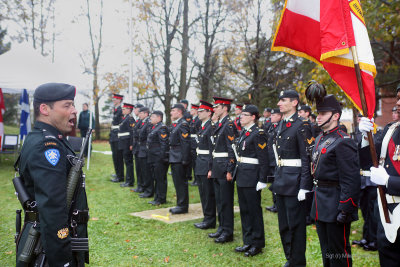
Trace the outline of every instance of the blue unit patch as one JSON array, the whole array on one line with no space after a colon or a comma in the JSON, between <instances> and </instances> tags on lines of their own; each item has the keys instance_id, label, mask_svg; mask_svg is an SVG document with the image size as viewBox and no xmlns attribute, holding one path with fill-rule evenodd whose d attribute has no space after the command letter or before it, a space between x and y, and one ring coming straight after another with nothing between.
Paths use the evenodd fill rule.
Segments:
<instances>
[{"instance_id":1,"label":"blue unit patch","mask_svg":"<svg viewBox=\"0 0 400 267\"><path fill-rule=\"evenodd\" d=\"M45 156L46 158L49 162L51 164L54 166L58 163L60 158L60 154L58 149L49 149L45 151Z\"/></svg>"}]
</instances>

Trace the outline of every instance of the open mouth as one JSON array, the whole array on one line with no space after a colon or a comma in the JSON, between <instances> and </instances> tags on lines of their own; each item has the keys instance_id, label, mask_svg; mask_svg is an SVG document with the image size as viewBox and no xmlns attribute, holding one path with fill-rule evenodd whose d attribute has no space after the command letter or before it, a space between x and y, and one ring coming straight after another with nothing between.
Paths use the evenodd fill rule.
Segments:
<instances>
[{"instance_id":1,"label":"open mouth","mask_svg":"<svg viewBox=\"0 0 400 267\"><path fill-rule=\"evenodd\" d=\"M75 124L74 122L74 118L73 118L69 120L68 123L72 128Z\"/></svg>"}]
</instances>

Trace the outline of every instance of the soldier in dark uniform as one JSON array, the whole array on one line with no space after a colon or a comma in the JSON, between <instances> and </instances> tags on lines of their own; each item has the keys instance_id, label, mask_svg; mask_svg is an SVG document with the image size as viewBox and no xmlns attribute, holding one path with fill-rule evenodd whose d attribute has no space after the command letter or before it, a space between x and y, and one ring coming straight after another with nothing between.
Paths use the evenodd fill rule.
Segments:
<instances>
[{"instance_id":1,"label":"soldier in dark uniform","mask_svg":"<svg viewBox=\"0 0 400 267\"><path fill-rule=\"evenodd\" d=\"M376 143L377 155L380 160L378 168L370 167L371 175L371 181L376 184L384 187L385 194L390 220L390 224L386 223L383 213L380 195L379 194L375 203L375 215L378 219L377 239L379 256L381 266L399 266L400 260L400 195L400 131L399 127L400 123L396 122L389 127L386 127L382 135L382 141ZM366 136L366 132L373 130L373 124L368 119L363 117L360 122L359 128L363 135L363 140L361 144L361 148L360 155L369 156L369 145ZM397 103L396 101L397 110L400 115L400 83L397 88Z\"/></svg>"},{"instance_id":2,"label":"soldier in dark uniform","mask_svg":"<svg viewBox=\"0 0 400 267\"><path fill-rule=\"evenodd\" d=\"M212 178L214 181L214 186L219 222L218 232L209 234L209 237L214 238L216 243L223 243L233 241L234 221L233 207L234 191L234 183L232 175L235 165L235 157L232 146L236 137L235 134L234 124L229 117L229 113L231 106L232 99L228 99L219 97L213 97L215 102L214 107L214 113L219 119L215 126L212 138L213 148L212 155L213 159L211 164L209 167L208 178Z\"/></svg>"},{"instance_id":3,"label":"soldier in dark uniform","mask_svg":"<svg viewBox=\"0 0 400 267\"><path fill-rule=\"evenodd\" d=\"M135 105L135 109L133 110L135 118L135 125L133 126L132 133L132 146L131 150L135 160L135 166L137 181L137 187L133 189L129 189L133 192L139 193L143 193L144 189L143 188L143 183L144 183L141 172L141 168L137 167L139 166L139 161L140 161L138 156L139 150L139 131L142 126L142 121L139 116L140 109L144 107L142 104L138 103L136 104Z\"/></svg>"},{"instance_id":4,"label":"soldier in dark uniform","mask_svg":"<svg viewBox=\"0 0 400 267\"><path fill-rule=\"evenodd\" d=\"M356 143L343 131L339 127L339 122L342 110L340 105L333 95L328 95L316 104L318 113L317 122L322 132L317 138L312 153L312 172L314 179L314 195L311 215L315 221L317 231L320 241L321 250L324 266L352 266L351 246L349 242L349 238L351 222L358 220L358 201L360 189L360 177L358 155Z\"/></svg>"},{"instance_id":5,"label":"soldier in dark uniform","mask_svg":"<svg viewBox=\"0 0 400 267\"><path fill-rule=\"evenodd\" d=\"M236 157L237 155L236 169L234 176L236 181L242 227L243 243L244 245L235 249L236 252L244 252L246 256L254 256L262 252L262 249L265 245L264 225L261 204L261 190L267 186L268 165L268 153L266 153L268 139L263 129L259 129L257 122L259 116L259 112L257 107L253 105L245 105L242 112L240 119L242 127L242 131L235 145Z\"/></svg>"},{"instance_id":6,"label":"soldier in dark uniform","mask_svg":"<svg viewBox=\"0 0 400 267\"><path fill-rule=\"evenodd\" d=\"M182 99L181 101L180 99L180 104L182 104L184 108L183 117L183 118L189 125L190 127L190 123L192 122L192 117L191 113L187 110L188 108L189 103L188 100L184 99ZM192 164L192 160L191 160L188 166L185 168L186 172L187 181L192 180L192 171L193 167Z\"/></svg>"},{"instance_id":7,"label":"soldier in dark uniform","mask_svg":"<svg viewBox=\"0 0 400 267\"><path fill-rule=\"evenodd\" d=\"M268 107L264 109L263 115L264 119L263 119L261 127L266 131L268 130L271 124L271 111L272 109Z\"/></svg>"},{"instance_id":8,"label":"soldier in dark uniform","mask_svg":"<svg viewBox=\"0 0 400 267\"><path fill-rule=\"evenodd\" d=\"M202 222L195 223L194 226L201 229L215 228L216 224L216 205L214 189L213 180L207 178L208 170L212 160L212 156L210 152L212 148L211 139L212 132L211 117L213 113L213 105L200 99L201 104L198 111L198 117L201 123L199 131L197 133L197 147L196 151L197 155L194 173L198 184L199 193L204 217Z\"/></svg>"},{"instance_id":9,"label":"soldier in dark uniform","mask_svg":"<svg viewBox=\"0 0 400 267\"><path fill-rule=\"evenodd\" d=\"M234 124L238 132L240 132L241 131L240 116L242 112L243 106L242 104L236 104L235 111L235 117L236 115L234 122Z\"/></svg>"},{"instance_id":10,"label":"soldier in dark uniform","mask_svg":"<svg viewBox=\"0 0 400 267\"><path fill-rule=\"evenodd\" d=\"M112 125L111 123L110 137L109 141L110 143L112 153L112 157L116 176L110 181L115 182L122 182L124 179L124 172L123 155L122 151L118 149L118 133L119 125L122 121L123 117L121 105L124 96L117 94L113 94L113 101L114 107Z\"/></svg>"},{"instance_id":11,"label":"soldier in dark uniform","mask_svg":"<svg viewBox=\"0 0 400 267\"><path fill-rule=\"evenodd\" d=\"M134 184L133 160L133 155L131 150L132 140L131 136L133 127L135 123L134 118L130 115L134 107L133 105L124 102L122 110L124 116L122 121L120 124L118 134L119 144L118 145L119 150L122 150L124 163L125 163L126 172L126 176L125 183L120 184L121 187L132 187Z\"/></svg>"},{"instance_id":12,"label":"soldier in dark uniform","mask_svg":"<svg viewBox=\"0 0 400 267\"><path fill-rule=\"evenodd\" d=\"M147 147L148 151L147 156L147 162L150 167L150 172L151 180L155 182L155 189L154 200L149 202L149 204L158 205L166 203L167 187L168 154L169 144L168 142L169 138L169 132L167 127L162 122L163 118L163 114L161 111L155 110L150 117L151 126L150 131L147 137Z\"/></svg>"},{"instance_id":13,"label":"soldier in dark uniform","mask_svg":"<svg viewBox=\"0 0 400 267\"><path fill-rule=\"evenodd\" d=\"M313 144L310 123L297 115L297 107L299 100L299 96L297 92L293 90L287 90L280 93L278 105L283 117L278 126L277 133L274 145L278 164L276 169L274 182L272 186L272 190L276 195L276 205L278 212L279 229L282 243L287 261L286 266L306 266L305 252L306 248L306 214L305 203L306 193L312 189L312 180L310 174L310 162L307 150L309 146Z\"/></svg>"},{"instance_id":14,"label":"soldier in dark uniform","mask_svg":"<svg viewBox=\"0 0 400 267\"><path fill-rule=\"evenodd\" d=\"M171 110L172 125L170 129L170 136L169 142L170 146L169 155L169 162L171 165L172 177L176 191L177 201L177 206L169 210L173 214L179 214L188 212L189 203L188 188L187 169L191 161L190 152L190 130L188 122L183 117L184 108L182 104L175 104Z\"/></svg>"},{"instance_id":15,"label":"soldier in dark uniform","mask_svg":"<svg viewBox=\"0 0 400 267\"><path fill-rule=\"evenodd\" d=\"M83 175L81 175L78 183L70 210L67 210L67 179L75 153L69 143L64 136L74 128L73 121L76 117L77 112L74 106L75 87L67 84L49 83L40 86L35 90L33 107L36 121L33 129L27 136L21 151L19 163L19 174L23 181L29 197L36 206L25 213L25 223L22 231L17 240L17 261L16 266L33 266L38 256L34 255L30 264L20 261L19 257L24 247L32 227L40 233L40 241L43 247L40 252L45 254L44 266L84 266L84 262L89 263L89 256L88 251L72 251L71 238L87 238L87 223L89 216Z\"/></svg>"},{"instance_id":16,"label":"soldier in dark uniform","mask_svg":"<svg viewBox=\"0 0 400 267\"><path fill-rule=\"evenodd\" d=\"M276 161L275 156L272 145L274 144L274 139L276 135L277 129L277 127L282 117L282 115L280 112L279 108L275 108L271 110L271 125L267 131L266 133L268 138L267 146L269 167L268 172L268 177L269 183L273 183L273 179L276 167ZM277 211L275 203L276 203L276 198L274 193L272 193L273 203L273 205L271 206L266 207L266 210L276 213Z\"/></svg>"},{"instance_id":17,"label":"soldier in dark uniform","mask_svg":"<svg viewBox=\"0 0 400 267\"><path fill-rule=\"evenodd\" d=\"M138 129L138 157L137 168L140 168L140 170L142 181L142 185L143 193L139 194L140 198L149 198L153 197L154 193L154 182L153 178L150 173L150 165L147 160L147 139L150 128L152 127L150 122L149 115L150 112L148 107L142 107L139 111L139 117L141 121L141 124Z\"/></svg>"},{"instance_id":18,"label":"soldier in dark uniform","mask_svg":"<svg viewBox=\"0 0 400 267\"><path fill-rule=\"evenodd\" d=\"M189 171L191 174L193 169L194 171L196 167L196 161L197 153L196 155L197 141L197 132L199 131L201 123L200 119L198 117L198 113L199 105L192 104L191 106L190 115L192 116L192 120L190 123L190 131L191 147L191 151L192 161L190 166L189 167ZM195 174L193 183L190 184L193 186L198 186L198 182Z\"/></svg>"}]
</instances>

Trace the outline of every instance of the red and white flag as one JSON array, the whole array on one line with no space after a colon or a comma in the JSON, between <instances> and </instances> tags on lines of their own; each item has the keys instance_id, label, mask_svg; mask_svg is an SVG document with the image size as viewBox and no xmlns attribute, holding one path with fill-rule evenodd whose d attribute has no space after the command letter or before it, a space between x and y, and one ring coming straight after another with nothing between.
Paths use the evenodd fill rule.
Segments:
<instances>
[{"instance_id":1,"label":"red and white flag","mask_svg":"<svg viewBox=\"0 0 400 267\"><path fill-rule=\"evenodd\" d=\"M372 117L375 109L375 93L374 78L376 74L376 69L369 39L361 7L359 0L286 0L272 46L271 51L281 51L306 58L324 67L334 81L346 94L360 111L361 109L361 102L354 68L354 64L350 47L355 46L357 51L368 112L368 117Z\"/></svg>"},{"instance_id":2,"label":"red and white flag","mask_svg":"<svg viewBox=\"0 0 400 267\"><path fill-rule=\"evenodd\" d=\"M0 89L0 149L1 151L2 140L4 133L3 119L3 115L5 111L5 106L4 99L1 87Z\"/></svg>"}]
</instances>

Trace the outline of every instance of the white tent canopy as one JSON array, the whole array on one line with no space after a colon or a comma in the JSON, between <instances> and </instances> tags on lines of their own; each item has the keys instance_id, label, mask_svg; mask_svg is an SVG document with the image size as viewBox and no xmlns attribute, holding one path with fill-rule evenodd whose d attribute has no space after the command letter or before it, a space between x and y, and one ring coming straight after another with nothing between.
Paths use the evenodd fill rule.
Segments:
<instances>
[{"instance_id":1,"label":"white tent canopy","mask_svg":"<svg viewBox=\"0 0 400 267\"><path fill-rule=\"evenodd\" d=\"M31 92L37 87L42 84L50 82L55 82L72 84L79 88L84 88L89 77L84 75L79 71L81 68L78 63L72 61L67 59L62 62L51 63L50 59L42 56L39 52L35 50L27 44L12 44L11 50L1 55L0 56L0 88L10 91L19 90L24 88Z\"/></svg>"}]
</instances>

